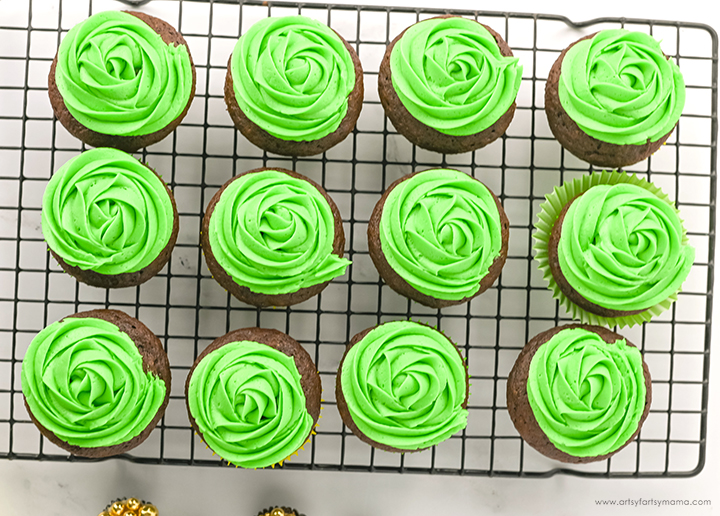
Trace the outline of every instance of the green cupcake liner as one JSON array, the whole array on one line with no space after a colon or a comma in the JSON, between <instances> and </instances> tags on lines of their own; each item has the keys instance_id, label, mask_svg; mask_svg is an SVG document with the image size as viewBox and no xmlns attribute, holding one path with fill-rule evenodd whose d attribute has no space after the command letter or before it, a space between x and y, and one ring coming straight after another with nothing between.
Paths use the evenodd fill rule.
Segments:
<instances>
[{"instance_id":1,"label":"green cupcake liner","mask_svg":"<svg viewBox=\"0 0 720 516\"><path fill-rule=\"evenodd\" d=\"M612 327L631 327L648 321L669 309L672 303L676 301L679 290L661 302L638 314L612 318L599 316L583 309L571 301L562 293L551 272L548 261L548 243L554 225L565 205L575 197L596 185L629 183L643 188L669 204L679 216L679 211L667 195L660 189L646 180L638 177L634 174L630 175L623 171L601 171L580 177L554 188L553 192L545 196L546 201L541 204L538 219L534 226L536 230L533 235L535 242L533 248L536 252L535 258L539 268L553 293L553 297L559 300L560 304L572 317L582 323ZM683 225L683 245L688 242L686 231Z\"/></svg>"}]
</instances>

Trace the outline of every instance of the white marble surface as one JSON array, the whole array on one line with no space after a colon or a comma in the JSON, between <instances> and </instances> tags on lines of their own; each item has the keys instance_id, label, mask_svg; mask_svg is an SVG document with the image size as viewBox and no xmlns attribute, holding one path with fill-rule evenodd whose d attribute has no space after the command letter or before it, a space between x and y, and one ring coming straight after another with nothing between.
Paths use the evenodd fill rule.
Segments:
<instances>
[{"instance_id":1,"label":"white marble surface","mask_svg":"<svg viewBox=\"0 0 720 516\"><path fill-rule=\"evenodd\" d=\"M43 516L94 515L114 496L137 496L151 500L159 506L164 516L225 515L252 516L261 508L273 504L292 505L313 516L335 515L358 516L401 514L426 515L493 514L516 515L539 514L558 515L593 514L710 514L714 508L672 508L608 509L595 506L594 500L601 498L632 498L711 499L716 509L720 506L718 483L720 476L720 422L718 406L720 392L720 367L715 356L711 370L707 462L702 474L689 479L627 480L589 480L563 476L540 480L436 477L413 475L302 472L294 471L246 471L227 468L202 468L143 466L116 460L95 464L70 464L0 461L0 516ZM542 2L527 0L505 0L501 2L482 2L466 0L445 0L442 7L564 14L575 21L601 16L619 16L705 22L720 30L720 15L717 7L708 7L714 2L697 0L674 2L611 0L592 2L549 0ZM431 7L441 6L436 0L390 0L397 4ZM0 0L0 9L14 0ZM383 0L367 0L371 4L386 4Z\"/></svg>"}]
</instances>

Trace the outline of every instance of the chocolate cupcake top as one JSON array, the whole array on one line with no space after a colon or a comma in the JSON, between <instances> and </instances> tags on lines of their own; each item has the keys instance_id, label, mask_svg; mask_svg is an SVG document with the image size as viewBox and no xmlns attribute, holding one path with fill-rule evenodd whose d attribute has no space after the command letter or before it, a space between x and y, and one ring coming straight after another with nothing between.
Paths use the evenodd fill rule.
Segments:
<instances>
[{"instance_id":1,"label":"chocolate cupcake top","mask_svg":"<svg viewBox=\"0 0 720 516\"><path fill-rule=\"evenodd\" d=\"M209 240L214 257L227 274L238 284L247 287L253 292L273 295L294 292L303 288L326 282L344 273L350 261L333 253L335 222L331 207L316 186L307 181L276 170L262 170L245 174L232 181L222 193L210 217Z\"/></svg>"},{"instance_id":2,"label":"chocolate cupcake top","mask_svg":"<svg viewBox=\"0 0 720 516\"><path fill-rule=\"evenodd\" d=\"M624 183L612 185L596 185L571 202L562 222L558 250L560 269L570 286L588 301L607 309L626 311L647 309L677 292L689 274L695 255L695 249L683 241L684 232L678 215L673 205L641 187L631 184Z\"/></svg>"},{"instance_id":3,"label":"chocolate cupcake top","mask_svg":"<svg viewBox=\"0 0 720 516\"><path fill-rule=\"evenodd\" d=\"M91 317L79 318L69 317L48 326L33 339L23 360L21 376L23 394L33 416L42 426L70 445L91 448L114 446L129 441L140 434L154 419L166 396L166 383L153 373L144 371L142 356L133 340L115 325L105 320Z\"/></svg>"},{"instance_id":4,"label":"chocolate cupcake top","mask_svg":"<svg viewBox=\"0 0 720 516\"><path fill-rule=\"evenodd\" d=\"M638 145L657 141L670 132L679 120L685 101L685 87L682 75L676 63L665 56L656 40L648 34L620 29L599 31L592 38L579 41L568 50L562 63L558 92L562 107L583 132L599 140L618 145Z\"/></svg>"},{"instance_id":5,"label":"chocolate cupcake top","mask_svg":"<svg viewBox=\"0 0 720 516\"><path fill-rule=\"evenodd\" d=\"M396 321L383 324L371 330L347 351L341 366L341 379L342 394L353 422L362 433L373 441L402 450L417 450L440 443L467 426L467 373L463 360L454 344L440 332L425 325L409 321Z\"/></svg>"},{"instance_id":6,"label":"chocolate cupcake top","mask_svg":"<svg viewBox=\"0 0 720 516\"><path fill-rule=\"evenodd\" d=\"M604 341L597 333L581 328L562 329L538 348L531 361L527 383L528 400L539 426L556 448L574 457L591 457L607 455L622 447L635 433L642 418L646 400L646 389L641 352L622 338L611 344Z\"/></svg>"},{"instance_id":7,"label":"chocolate cupcake top","mask_svg":"<svg viewBox=\"0 0 720 516\"><path fill-rule=\"evenodd\" d=\"M170 196L163 181L147 167L125 152L109 148L99 148L87 151L67 162L52 176L43 195L42 212L42 231L50 249L70 265L108 275L136 272L151 264L169 243L173 230L175 214Z\"/></svg>"},{"instance_id":8,"label":"chocolate cupcake top","mask_svg":"<svg viewBox=\"0 0 720 516\"><path fill-rule=\"evenodd\" d=\"M153 133L167 126L183 112L192 94L193 76L190 56L185 45L166 44L158 33L137 17L125 12L109 11L96 14L72 28L62 41L58 51L55 78L58 89L69 112L84 126L99 133L123 136L144 135Z\"/></svg>"},{"instance_id":9,"label":"chocolate cupcake top","mask_svg":"<svg viewBox=\"0 0 720 516\"><path fill-rule=\"evenodd\" d=\"M442 133L455 136L465 136L481 132L496 123L515 101L522 78L522 67L517 58L503 56L497 42L491 33L480 23L460 17L444 17L422 21L408 28L394 46L390 58L391 79L393 87L403 105L413 117L422 123Z\"/></svg>"},{"instance_id":10,"label":"chocolate cupcake top","mask_svg":"<svg viewBox=\"0 0 720 516\"><path fill-rule=\"evenodd\" d=\"M231 58L231 69L234 91L238 105L247 118L271 135L282 140L308 141L321 139L338 129L348 110L348 97L355 87L355 67L351 56L342 39L330 27L302 15L264 19L254 24L237 42Z\"/></svg>"},{"instance_id":11,"label":"chocolate cupcake top","mask_svg":"<svg viewBox=\"0 0 720 516\"><path fill-rule=\"evenodd\" d=\"M480 289L480 283L495 259L500 256L502 245L502 229L499 211L493 195L481 182L459 171L450 169L431 169L417 174L397 184L385 199L379 226L379 232L382 251L389 265L410 285L423 294L439 299L458 300L474 295Z\"/></svg>"},{"instance_id":12,"label":"chocolate cupcake top","mask_svg":"<svg viewBox=\"0 0 720 516\"><path fill-rule=\"evenodd\" d=\"M262 468L283 461L304 444L313 426L313 418L306 409L306 399L301 383L301 376L293 358L267 344L251 341L238 341L225 344L210 352L197 363L188 384L187 396L189 410L206 443L222 458L236 465L247 468Z\"/></svg>"}]
</instances>

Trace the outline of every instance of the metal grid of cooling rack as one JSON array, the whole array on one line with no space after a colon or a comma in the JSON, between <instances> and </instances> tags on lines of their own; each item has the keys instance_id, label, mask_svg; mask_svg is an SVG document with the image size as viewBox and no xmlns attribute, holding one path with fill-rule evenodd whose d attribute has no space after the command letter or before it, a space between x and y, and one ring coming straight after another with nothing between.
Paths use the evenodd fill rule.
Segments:
<instances>
[{"instance_id":1,"label":"metal grid of cooling rack","mask_svg":"<svg viewBox=\"0 0 720 516\"><path fill-rule=\"evenodd\" d=\"M316 437L284 468L301 469L547 477L557 473L596 477L658 477L694 475L704 467L715 234L718 39L711 27L688 23L605 18L578 23L553 15L263 2L151 1L142 10L165 19L186 35L198 71L198 92L187 118L173 135L137 155L159 171L174 190L180 213L180 235L169 266L141 287L109 291L78 284L50 260L40 230L40 201L51 172L85 148L53 120L46 92L47 71L63 33L93 12L125 7L114 0L28 0L0 3L0 458L77 461L41 437L30 421L22 403L19 372L27 344L40 329L65 315L92 308L115 307L141 319L164 341L173 369L172 399L162 422L143 445L122 458L142 464L222 465L193 434L188 424L183 397L184 378L198 352L216 337L234 328L258 325L283 330L299 340L313 356L322 376L325 402ZM663 50L678 62L688 85L688 101L679 125L666 145L648 160L628 169L653 181L677 201L698 256L680 298L672 309L650 323L620 332L642 348L653 377L654 398L651 413L637 441L609 460L591 465L559 467L524 444L512 426L505 407L505 379L521 347L534 334L567 321L532 262L532 223L545 194L566 180L588 172L589 166L561 149L550 133L543 113L544 81L553 61L570 42L600 29L622 26L651 33L662 42ZM203 208L220 185L236 173L259 166L281 166L294 169L323 184L342 211L352 268L317 297L287 309L257 309L235 301L212 280L202 258L198 238ZM238 35L260 18L299 13L329 23L357 49L365 69L366 101L356 129L346 141L321 156L293 160L268 154L252 146L233 128L221 98L227 58ZM503 35L525 67L515 117L505 137L474 153L444 156L412 147L385 119L376 92L377 69L386 46L401 30L420 19L450 12L482 21ZM366 220L385 187L406 173L440 165L464 170L485 182L501 198L511 223L509 258L498 284L468 304L436 311L410 302L382 284L370 260L365 241ZM335 371L350 336L379 322L409 317L436 325L459 344L468 361L472 382L468 429L426 452L401 455L372 450L345 429L334 405Z\"/></svg>"}]
</instances>

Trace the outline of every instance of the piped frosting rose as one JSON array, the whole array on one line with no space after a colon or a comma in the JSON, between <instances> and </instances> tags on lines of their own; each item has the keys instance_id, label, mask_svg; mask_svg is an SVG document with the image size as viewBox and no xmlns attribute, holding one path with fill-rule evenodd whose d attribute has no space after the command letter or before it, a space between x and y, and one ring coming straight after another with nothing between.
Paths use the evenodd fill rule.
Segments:
<instances>
[{"instance_id":1,"label":"piped frosting rose","mask_svg":"<svg viewBox=\"0 0 720 516\"><path fill-rule=\"evenodd\" d=\"M403 450L417 450L440 443L466 427L468 412L464 405L467 395L467 371L456 347L440 332L424 325L408 321L397 321L383 324L373 329L349 349L342 363L341 372L342 393L353 421L361 432L374 441Z\"/></svg>"},{"instance_id":2,"label":"piped frosting rose","mask_svg":"<svg viewBox=\"0 0 720 516\"><path fill-rule=\"evenodd\" d=\"M69 265L103 274L116 274L136 272L152 263L169 243L174 223L174 212L171 199L162 180L149 169L127 153L111 148L99 148L87 151L69 161L52 176L43 195L42 230L49 247Z\"/></svg>"},{"instance_id":3,"label":"piped frosting rose","mask_svg":"<svg viewBox=\"0 0 720 516\"><path fill-rule=\"evenodd\" d=\"M503 56L493 35L480 23L460 17L427 19L408 28L391 51L390 62L392 85L402 104L414 118L444 134L462 136L478 133L490 127L511 107L518 93L522 77L522 67L516 58Z\"/></svg>"},{"instance_id":4,"label":"piped frosting rose","mask_svg":"<svg viewBox=\"0 0 720 516\"><path fill-rule=\"evenodd\" d=\"M45 328L33 339L23 360L21 376L23 393L32 414L41 425L69 444L86 448L113 446L129 441L140 434L154 419L165 398L166 388L164 381L150 372L144 373L142 357L133 341L115 325L102 319L90 318L66 318Z\"/></svg>"},{"instance_id":5,"label":"piped frosting rose","mask_svg":"<svg viewBox=\"0 0 720 516\"><path fill-rule=\"evenodd\" d=\"M492 194L482 183L459 171L448 169L432 169L415 175L397 184L387 197L383 206L379 229L382 252L389 265L409 284L422 293L438 299L459 300L475 294L493 262L500 254L502 246L502 231L499 211Z\"/></svg>"},{"instance_id":6,"label":"piped frosting rose","mask_svg":"<svg viewBox=\"0 0 720 516\"><path fill-rule=\"evenodd\" d=\"M240 341L226 344L211 352L200 361L192 373L188 389L188 407L205 441L221 458L236 465L247 468L259 468L272 465L285 459L301 447L309 436L314 422L306 408L306 399L300 382L301 377L293 358L267 345L250 341Z\"/></svg>"},{"instance_id":7,"label":"piped frosting rose","mask_svg":"<svg viewBox=\"0 0 720 516\"><path fill-rule=\"evenodd\" d=\"M656 40L648 34L619 29L601 31L589 39L579 41L568 50L562 62L558 91L561 104L564 110L583 132L601 141L619 145L638 145L657 141L672 130L679 119L685 103L685 86L681 72L673 60L667 59Z\"/></svg>"},{"instance_id":8,"label":"piped frosting rose","mask_svg":"<svg viewBox=\"0 0 720 516\"><path fill-rule=\"evenodd\" d=\"M527 385L528 399L534 415L541 429L559 450L576 457L595 457L614 452L625 444L637 430L644 411L646 390L641 352L623 339L608 344L596 333L580 328L563 329L538 348L531 361Z\"/></svg>"},{"instance_id":9,"label":"piped frosting rose","mask_svg":"<svg viewBox=\"0 0 720 516\"><path fill-rule=\"evenodd\" d=\"M320 139L337 130L348 110L348 98L355 85L355 70L352 58L342 39L329 27L315 20L300 15L275 18L266 18L254 24L237 42L231 58L231 71L235 96L239 107L250 120L276 138L292 141L308 141Z\"/></svg>"},{"instance_id":10,"label":"piped frosting rose","mask_svg":"<svg viewBox=\"0 0 720 516\"><path fill-rule=\"evenodd\" d=\"M186 46L165 43L159 34L137 17L121 11L106 11L94 15L73 27L62 41L58 51L55 78L58 89L69 112L84 126L99 133L122 136L145 135L158 131L174 121L184 110L192 93L193 80L191 60Z\"/></svg>"},{"instance_id":11,"label":"piped frosting rose","mask_svg":"<svg viewBox=\"0 0 720 516\"><path fill-rule=\"evenodd\" d=\"M639 186L624 183L613 185L598 185L591 188L572 202L562 223L558 249L558 255L561 272L572 288L588 301L608 309L626 311L642 310L653 306L678 291L689 273L695 256L694 248L683 242L683 231L680 218L671 204Z\"/></svg>"},{"instance_id":12,"label":"piped frosting rose","mask_svg":"<svg viewBox=\"0 0 720 516\"><path fill-rule=\"evenodd\" d=\"M314 185L306 181L275 170L263 170L246 174L232 181L222 193L211 215L209 227L209 241L215 259L235 282L254 292L273 295L294 292L300 289L328 281L343 274L350 261L332 253L335 234L334 216L328 202Z\"/></svg>"}]
</instances>

